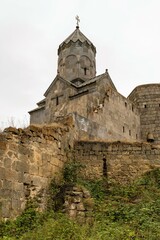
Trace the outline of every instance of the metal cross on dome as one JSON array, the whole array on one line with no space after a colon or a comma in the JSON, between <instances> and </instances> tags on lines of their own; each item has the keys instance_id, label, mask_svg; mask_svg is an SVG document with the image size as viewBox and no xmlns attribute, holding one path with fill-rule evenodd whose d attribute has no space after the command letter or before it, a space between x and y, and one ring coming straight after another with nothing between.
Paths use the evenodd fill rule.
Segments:
<instances>
[{"instance_id":1,"label":"metal cross on dome","mask_svg":"<svg viewBox=\"0 0 160 240\"><path fill-rule=\"evenodd\" d=\"M78 15L74 18L77 20L77 27L79 27L79 25L80 19Z\"/></svg>"}]
</instances>

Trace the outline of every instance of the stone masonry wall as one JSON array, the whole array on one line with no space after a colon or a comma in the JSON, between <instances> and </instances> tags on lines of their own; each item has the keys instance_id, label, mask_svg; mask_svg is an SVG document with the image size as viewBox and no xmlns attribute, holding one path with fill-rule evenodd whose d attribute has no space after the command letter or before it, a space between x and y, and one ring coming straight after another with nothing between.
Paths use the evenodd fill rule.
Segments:
<instances>
[{"instance_id":1,"label":"stone masonry wall","mask_svg":"<svg viewBox=\"0 0 160 240\"><path fill-rule=\"evenodd\" d=\"M83 187L77 185L69 187L65 193L63 209L63 213L64 211L70 218L75 220L75 219L80 223L91 223L92 221L93 212L94 206L94 201L92 197L91 196L89 191Z\"/></svg>"},{"instance_id":2,"label":"stone masonry wall","mask_svg":"<svg viewBox=\"0 0 160 240\"><path fill-rule=\"evenodd\" d=\"M63 166L67 159L72 159L74 158L84 164L82 175L88 179L99 179L103 177L114 180L123 184L140 176L145 172L155 168L160 167L160 146L155 144L137 142L133 143L125 142L103 142L75 141L80 134L76 132L75 124L73 118L69 118L63 125L59 123L55 123L51 126L31 126L23 130L21 129L9 128L0 134L0 218L6 219L15 217L21 213L25 206L27 199L35 197L39 197L40 209L45 209L45 201L46 191L51 179L55 178L57 181L61 180Z\"/></svg>"},{"instance_id":3,"label":"stone masonry wall","mask_svg":"<svg viewBox=\"0 0 160 240\"><path fill-rule=\"evenodd\" d=\"M68 128L57 126L57 125L52 127L39 127L31 126L24 130L20 129L10 128L6 129L3 133L0 134L0 218L6 219L9 218L13 218L22 212L25 206L26 201L29 197L33 197L39 195L43 198L46 189L50 181L53 177L58 180L61 176L60 173L66 158L63 141ZM43 208L43 200L40 207Z\"/></svg>"},{"instance_id":4,"label":"stone masonry wall","mask_svg":"<svg viewBox=\"0 0 160 240\"><path fill-rule=\"evenodd\" d=\"M130 101L125 98L117 92L112 90L111 88L107 86L107 79L101 87L97 86L98 90L69 100L62 104L59 104L55 109L55 107L47 113L52 114L51 121L55 121L55 117L67 116L67 115L75 112L81 116L89 122L89 121L99 125L101 128L105 128L106 133L107 131L106 138L110 141L120 140L125 141L125 140L132 141L137 141L140 137L140 118L137 111L133 107ZM88 127L91 129L92 125Z\"/></svg>"},{"instance_id":5,"label":"stone masonry wall","mask_svg":"<svg viewBox=\"0 0 160 240\"><path fill-rule=\"evenodd\" d=\"M147 143L134 143L112 142L88 142L82 141L76 143L74 149L74 158L82 163L85 167L82 173L83 177L91 179L98 179L103 177L107 177L117 182L124 183L131 181L140 176L144 173L154 168L160 167L160 146L154 145Z\"/></svg>"},{"instance_id":6,"label":"stone masonry wall","mask_svg":"<svg viewBox=\"0 0 160 240\"><path fill-rule=\"evenodd\" d=\"M137 106L139 110L140 114L141 134L141 139L145 141L146 141L149 134L152 134L153 138L156 143L160 143L160 93L160 84L145 84L147 85L142 85L135 88L131 94L129 95L129 99L134 102Z\"/></svg>"}]
</instances>

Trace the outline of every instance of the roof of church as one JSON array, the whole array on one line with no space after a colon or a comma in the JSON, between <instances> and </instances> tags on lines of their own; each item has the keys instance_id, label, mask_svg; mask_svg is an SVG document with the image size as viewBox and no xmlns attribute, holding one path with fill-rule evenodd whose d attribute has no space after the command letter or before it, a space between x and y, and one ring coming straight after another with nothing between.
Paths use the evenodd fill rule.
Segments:
<instances>
[{"instance_id":1,"label":"roof of church","mask_svg":"<svg viewBox=\"0 0 160 240\"><path fill-rule=\"evenodd\" d=\"M50 90L57 80L59 80L63 81L69 85L70 85L76 88L78 86L75 85L71 82L67 80L62 78L61 76L57 75L48 88L44 94L45 98L46 97Z\"/></svg>"},{"instance_id":2,"label":"roof of church","mask_svg":"<svg viewBox=\"0 0 160 240\"><path fill-rule=\"evenodd\" d=\"M62 42L59 46L58 53L62 47L66 44L67 44L71 41L75 43L76 42L79 40L79 41L83 43L86 42L90 45L91 45L95 52L96 52L96 48L90 40L80 31L78 26L77 26L74 32Z\"/></svg>"},{"instance_id":3,"label":"roof of church","mask_svg":"<svg viewBox=\"0 0 160 240\"><path fill-rule=\"evenodd\" d=\"M108 72L108 70L106 70L106 72L95 77L87 81L86 81L77 87L79 88L83 87L97 81L99 81L105 77L108 77L106 78L110 81L111 85L116 92L117 90Z\"/></svg>"}]
</instances>

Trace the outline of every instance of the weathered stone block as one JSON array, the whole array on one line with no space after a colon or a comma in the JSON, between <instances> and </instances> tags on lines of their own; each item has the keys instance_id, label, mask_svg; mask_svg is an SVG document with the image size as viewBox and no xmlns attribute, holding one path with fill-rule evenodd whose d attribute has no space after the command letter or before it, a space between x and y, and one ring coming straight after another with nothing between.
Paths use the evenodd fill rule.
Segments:
<instances>
[{"instance_id":1,"label":"weathered stone block","mask_svg":"<svg viewBox=\"0 0 160 240\"><path fill-rule=\"evenodd\" d=\"M11 158L7 158L9 157L5 158L4 159L4 167L7 168L11 168L12 162Z\"/></svg>"},{"instance_id":2,"label":"weathered stone block","mask_svg":"<svg viewBox=\"0 0 160 240\"><path fill-rule=\"evenodd\" d=\"M15 212L16 210L17 214L21 208L21 201L20 201L17 199L12 199L11 204L12 210L13 208Z\"/></svg>"},{"instance_id":3,"label":"weathered stone block","mask_svg":"<svg viewBox=\"0 0 160 240\"><path fill-rule=\"evenodd\" d=\"M7 127L9 128L5 128L4 131L5 132L11 132L12 134L16 134L16 136L19 132L17 131L19 130L14 127Z\"/></svg>"},{"instance_id":4,"label":"weathered stone block","mask_svg":"<svg viewBox=\"0 0 160 240\"><path fill-rule=\"evenodd\" d=\"M12 189L0 189L0 195L2 199L11 199L12 197Z\"/></svg>"},{"instance_id":5,"label":"weathered stone block","mask_svg":"<svg viewBox=\"0 0 160 240\"><path fill-rule=\"evenodd\" d=\"M86 198L90 198L90 192L87 190L83 190L83 197Z\"/></svg>"},{"instance_id":6,"label":"weathered stone block","mask_svg":"<svg viewBox=\"0 0 160 240\"><path fill-rule=\"evenodd\" d=\"M0 168L0 179L5 179L5 168L1 167Z\"/></svg>"},{"instance_id":7,"label":"weathered stone block","mask_svg":"<svg viewBox=\"0 0 160 240\"><path fill-rule=\"evenodd\" d=\"M85 211L85 208L82 202L81 202L77 204L77 211Z\"/></svg>"},{"instance_id":8,"label":"weathered stone block","mask_svg":"<svg viewBox=\"0 0 160 240\"><path fill-rule=\"evenodd\" d=\"M73 202L76 203L80 203L81 201L81 197L77 196L73 197Z\"/></svg>"},{"instance_id":9,"label":"weathered stone block","mask_svg":"<svg viewBox=\"0 0 160 240\"><path fill-rule=\"evenodd\" d=\"M19 172L25 172L25 173L29 172L29 167L28 163L24 161L25 162L20 161L16 161L15 164L15 170Z\"/></svg>"},{"instance_id":10,"label":"weathered stone block","mask_svg":"<svg viewBox=\"0 0 160 240\"><path fill-rule=\"evenodd\" d=\"M36 164L34 165L35 164L31 164L30 163L29 168L28 170L29 174L34 175L39 175L39 168Z\"/></svg>"},{"instance_id":11,"label":"weathered stone block","mask_svg":"<svg viewBox=\"0 0 160 240\"><path fill-rule=\"evenodd\" d=\"M69 210L69 217L72 218L76 218L77 214L77 211L75 210Z\"/></svg>"},{"instance_id":12,"label":"weathered stone block","mask_svg":"<svg viewBox=\"0 0 160 240\"><path fill-rule=\"evenodd\" d=\"M76 204L75 203L71 203L69 206L69 210L75 210L76 208Z\"/></svg>"},{"instance_id":13,"label":"weathered stone block","mask_svg":"<svg viewBox=\"0 0 160 240\"><path fill-rule=\"evenodd\" d=\"M19 173L17 171L5 168L4 173L5 179L10 180L8 181L13 181L13 178L15 181L19 181L18 180L19 175L18 177Z\"/></svg>"},{"instance_id":14,"label":"weathered stone block","mask_svg":"<svg viewBox=\"0 0 160 240\"><path fill-rule=\"evenodd\" d=\"M9 219L11 216L11 200L3 200L2 203L2 212L1 210L2 214L2 217L5 219Z\"/></svg>"},{"instance_id":15,"label":"weathered stone block","mask_svg":"<svg viewBox=\"0 0 160 240\"><path fill-rule=\"evenodd\" d=\"M17 149L17 144L15 142L11 142L9 145L9 150L13 151L14 153L17 152L18 152Z\"/></svg>"},{"instance_id":16,"label":"weathered stone block","mask_svg":"<svg viewBox=\"0 0 160 240\"><path fill-rule=\"evenodd\" d=\"M36 176L31 176L31 180L33 185L38 186L42 186L40 187L47 186L48 180L48 178Z\"/></svg>"},{"instance_id":17,"label":"weathered stone block","mask_svg":"<svg viewBox=\"0 0 160 240\"><path fill-rule=\"evenodd\" d=\"M32 177L29 173L25 173L24 172L22 181L18 181L21 183L22 182L27 184L31 184L31 181Z\"/></svg>"},{"instance_id":18,"label":"weathered stone block","mask_svg":"<svg viewBox=\"0 0 160 240\"><path fill-rule=\"evenodd\" d=\"M16 191L22 191L23 193L24 187L24 186L22 182L21 183L14 181L13 184L13 189Z\"/></svg>"},{"instance_id":19,"label":"weathered stone block","mask_svg":"<svg viewBox=\"0 0 160 240\"><path fill-rule=\"evenodd\" d=\"M24 155L28 155L29 157L30 153L30 149L23 145L19 145L18 148L18 153Z\"/></svg>"},{"instance_id":20,"label":"weathered stone block","mask_svg":"<svg viewBox=\"0 0 160 240\"><path fill-rule=\"evenodd\" d=\"M12 188L12 184L13 186L12 181L9 181L5 179L3 181L3 189L7 189L11 190Z\"/></svg>"},{"instance_id":21,"label":"weathered stone block","mask_svg":"<svg viewBox=\"0 0 160 240\"><path fill-rule=\"evenodd\" d=\"M0 149L1 153L7 149L7 142L5 141L0 141Z\"/></svg>"}]
</instances>

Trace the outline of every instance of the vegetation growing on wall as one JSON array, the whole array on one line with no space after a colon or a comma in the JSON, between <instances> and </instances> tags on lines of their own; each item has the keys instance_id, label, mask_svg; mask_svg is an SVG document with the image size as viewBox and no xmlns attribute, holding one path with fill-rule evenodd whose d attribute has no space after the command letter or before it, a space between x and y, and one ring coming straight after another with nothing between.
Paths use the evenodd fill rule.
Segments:
<instances>
[{"instance_id":1,"label":"vegetation growing on wall","mask_svg":"<svg viewBox=\"0 0 160 240\"><path fill-rule=\"evenodd\" d=\"M85 239L90 240L98 240L102 239L113 240L139 240L143 239L148 240L155 240L160 239L160 229L159 225L160 219L160 170L158 169L146 173L143 177L132 184L124 186L110 183L107 190L103 181L82 182L91 192L96 204L94 218L92 225L87 224L81 225L74 221L67 219L69 218L60 212L56 213L52 211L43 213L38 213L35 206L30 204L23 214L14 221L3 223L0 226L0 239L11 240L19 239L22 240L43 240L59 239L70 240L68 239L77 240L81 240ZM54 183L51 187L55 188Z\"/></svg>"}]
</instances>

